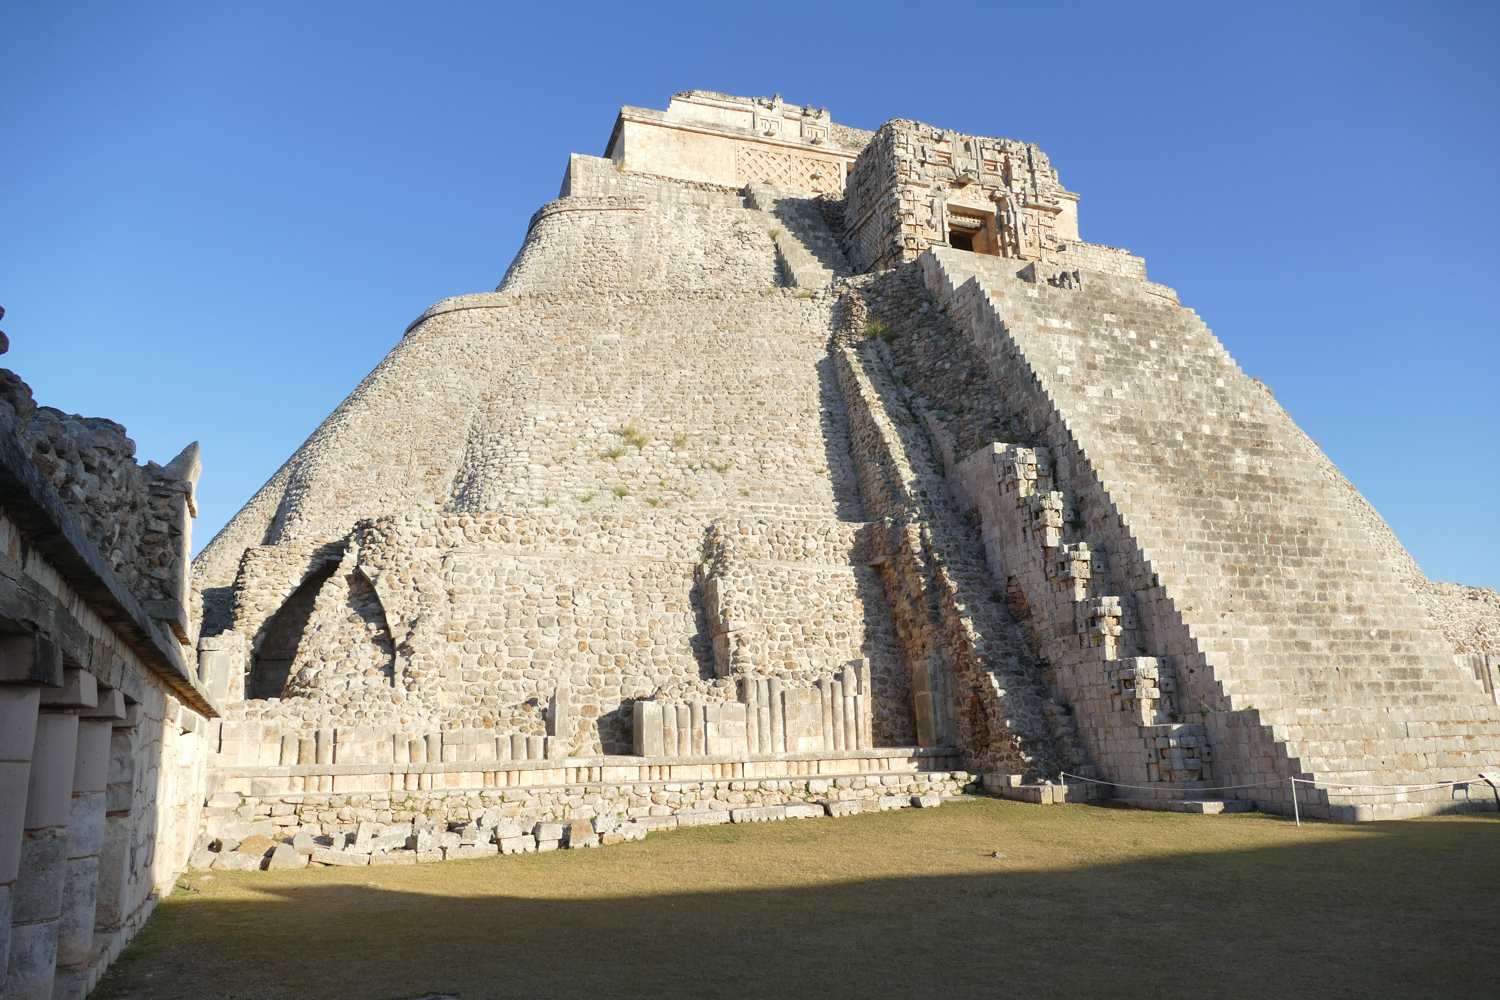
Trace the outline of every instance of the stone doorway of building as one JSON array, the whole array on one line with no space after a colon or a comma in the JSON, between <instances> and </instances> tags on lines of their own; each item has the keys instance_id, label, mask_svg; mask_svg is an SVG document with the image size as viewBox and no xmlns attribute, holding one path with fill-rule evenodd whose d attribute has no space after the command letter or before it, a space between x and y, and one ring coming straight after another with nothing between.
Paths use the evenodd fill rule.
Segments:
<instances>
[{"instance_id":1,"label":"stone doorway of building","mask_svg":"<svg viewBox=\"0 0 1500 1000\"><path fill-rule=\"evenodd\" d=\"M999 242L996 235L993 214L974 211L954 211L950 210L948 216L948 244L955 249L990 255L999 255Z\"/></svg>"}]
</instances>

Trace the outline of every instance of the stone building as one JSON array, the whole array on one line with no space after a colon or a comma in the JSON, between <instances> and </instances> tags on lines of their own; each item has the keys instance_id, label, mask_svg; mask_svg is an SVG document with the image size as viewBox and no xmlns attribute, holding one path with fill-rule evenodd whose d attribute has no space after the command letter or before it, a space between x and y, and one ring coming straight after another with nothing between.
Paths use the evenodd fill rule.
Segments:
<instances>
[{"instance_id":1,"label":"stone building","mask_svg":"<svg viewBox=\"0 0 1500 1000\"><path fill-rule=\"evenodd\" d=\"M825 109L697 91L674 95L666 111L623 108L603 156L572 155L557 199L541 207L499 288L436 303L196 559L199 670L224 717L209 727L210 824L267 822L283 833L345 830L356 804L372 818L429 815L441 800L507 803L530 819L611 813L644 819L748 794L809 796L978 776L1000 793L1050 801L1105 789L1147 806L1292 810L1292 778L1303 813L1358 820L1470 807L1465 783L1500 763L1495 593L1428 582L1378 515L1171 289L1149 281L1141 258L1080 239L1078 201L1037 146L893 120L872 133L834 124Z\"/></svg>"},{"instance_id":2,"label":"stone building","mask_svg":"<svg viewBox=\"0 0 1500 1000\"><path fill-rule=\"evenodd\" d=\"M182 871L202 825L207 757L218 709L198 677L189 555L198 455L196 443L166 466L136 464L133 444L112 421L71 416L34 403L30 389L10 372L0 370L0 957L0 997L34 1000L84 996Z\"/></svg>"}]
</instances>

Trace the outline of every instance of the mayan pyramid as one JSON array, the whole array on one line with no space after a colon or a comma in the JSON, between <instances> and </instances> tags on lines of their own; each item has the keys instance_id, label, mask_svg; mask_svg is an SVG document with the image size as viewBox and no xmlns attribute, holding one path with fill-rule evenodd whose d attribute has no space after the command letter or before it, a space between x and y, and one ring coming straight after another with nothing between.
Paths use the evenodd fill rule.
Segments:
<instances>
[{"instance_id":1,"label":"mayan pyramid","mask_svg":"<svg viewBox=\"0 0 1500 1000\"><path fill-rule=\"evenodd\" d=\"M315 783L290 765L355 765L391 787L416 788L415 767L467 763L489 783L540 760L582 783L636 766L653 777L846 773L841 768L966 768L1006 794L1064 781L1145 804L1218 799L1289 811L1289 777L1304 777L1303 811L1352 819L1451 809L1454 787L1368 788L1468 780L1500 765L1493 596L1428 582L1373 509L1171 289L1149 281L1142 258L1079 238L1078 201L1036 145L893 120L874 133L833 124L826 110L691 90L664 111L624 107L603 156L571 155L558 199L541 207L499 288L436 303L195 560L204 673L227 703L218 768L281 766L292 791Z\"/></svg>"}]
</instances>

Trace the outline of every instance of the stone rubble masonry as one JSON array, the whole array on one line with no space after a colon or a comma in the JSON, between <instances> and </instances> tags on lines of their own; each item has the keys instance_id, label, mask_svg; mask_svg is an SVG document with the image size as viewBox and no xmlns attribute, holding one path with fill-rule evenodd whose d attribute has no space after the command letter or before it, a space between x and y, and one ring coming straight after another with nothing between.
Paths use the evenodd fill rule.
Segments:
<instances>
[{"instance_id":1,"label":"stone rubble masonry","mask_svg":"<svg viewBox=\"0 0 1500 1000\"><path fill-rule=\"evenodd\" d=\"M35 404L31 389L12 372L0 368L0 422L30 454L32 462L61 499L82 520L88 538L149 614L169 627L189 648L196 644L196 598L191 588L191 519L196 516L194 489L202 466L196 441L163 468L152 461L141 467L134 462L135 446L121 425L104 418L85 418Z\"/></svg>"},{"instance_id":2,"label":"stone rubble masonry","mask_svg":"<svg viewBox=\"0 0 1500 1000\"><path fill-rule=\"evenodd\" d=\"M624 783L595 781L537 787L342 794L293 794L240 797L221 792L209 808L207 826L192 857L194 867L217 870L263 870L302 866L290 857L306 844L305 859L313 864L353 866L427 862L551 850L608 846L646 838L649 832L704 825L855 815L884 808L933 807L979 787L978 776L962 771L925 771L914 773L763 779ZM228 845L239 843L234 836L268 819L279 823L276 847L247 854ZM362 840L356 834L367 829L371 836Z\"/></svg>"},{"instance_id":3,"label":"stone rubble masonry","mask_svg":"<svg viewBox=\"0 0 1500 1000\"><path fill-rule=\"evenodd\" d=\"M603 156L571 155L558 198L541 207L496 291L443 299L412 322L390 353L195 560L199 677L225 708L210 737L214 789L250 796L525 794L556 786L768 780L961 768L995 777L1000 794L1043 802L1087 800L1096 786L1040 784L1067 775L1151 786L1135 800L1198 803L1224 783L1264 809L1289 810L1288 777L1330 777L1348 786L1307 792L1308 813L1353 819L1473 807L1456 789L1364 794L1354 784L1465 781L1500 760L1494 592L1428 582L1372 508L1136 256L1079 239L1077 199L1035 145L893 120L872 134L835 125L824 109L691 90L660 111L625 107ZM486 842L417 844L373 856L428 860L451 851L555 849L569 840L525 828ZM675 803L684 824L783 803L707 800ZM265 817L280 838L299 832L285 811Z\"/></svg>"}]
</instances>

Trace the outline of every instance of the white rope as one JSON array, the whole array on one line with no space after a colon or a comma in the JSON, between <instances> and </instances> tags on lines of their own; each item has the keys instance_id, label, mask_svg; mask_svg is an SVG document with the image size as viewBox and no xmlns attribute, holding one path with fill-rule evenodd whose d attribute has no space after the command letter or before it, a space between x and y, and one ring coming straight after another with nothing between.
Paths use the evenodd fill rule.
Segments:
<instances>
[{"instance_id":1,"label":"white rope","mask_svg":"<svg viewBox=\"0 0 1500 1000\"><path fill-rule=\"evenodd\" d=\"M1404 791L1433 789L1461 785L1467 786L1478 779L1417 784L1363 784L1333 781L1329 779L1289 777L1248 784L1182 789L1183 791L1204 792L1243 789L1277 785L1284 781L1307 784L1322 790L1335 790L1343 788L1376 789L1397 789L1383 794L1400 794ZM1090 778L1065 772L1058 772L1065 778L1073 778L1079 781L1121 788L1154 791L1163 790L1163 785L1135 785ZM1324 785L1319 782L1329 783Z\"/></svg>"}]
</instances>

